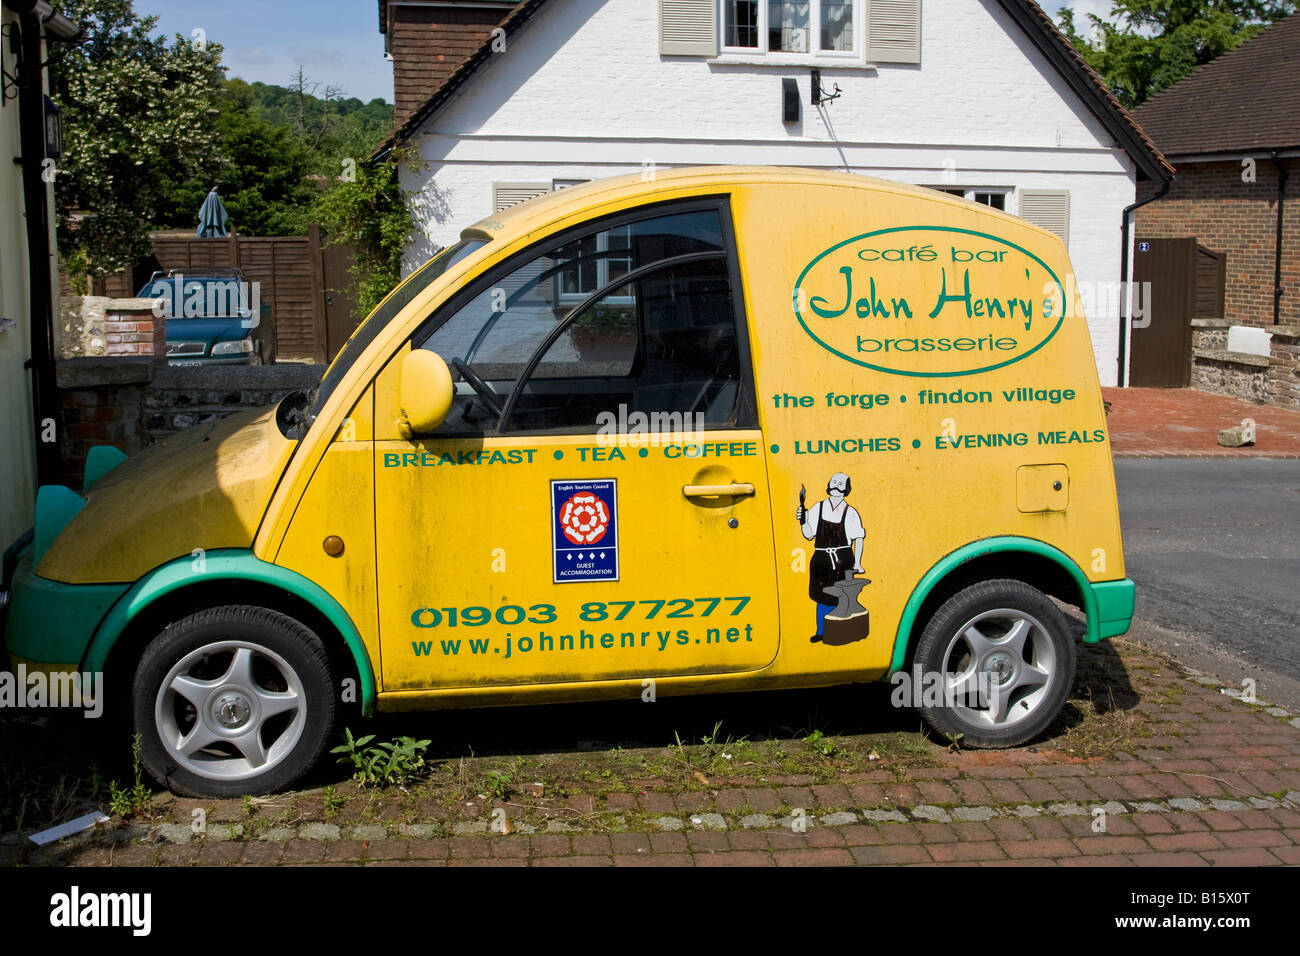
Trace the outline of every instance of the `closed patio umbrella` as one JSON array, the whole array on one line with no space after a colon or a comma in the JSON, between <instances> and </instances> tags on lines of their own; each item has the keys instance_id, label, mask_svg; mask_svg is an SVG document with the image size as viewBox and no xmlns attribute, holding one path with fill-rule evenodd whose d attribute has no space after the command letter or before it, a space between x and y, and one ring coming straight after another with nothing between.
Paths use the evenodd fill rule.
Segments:
<instances>
[{"instance_id":1,"label":"closed patio umbrella","mask_svg":"<svg viewBox=\"0 0 1300 956\"><path fill-rule=\"evenodd\" d=\"M196 236L200 238L211 238L224 237L228 235L227 224L229 216L225 207L217 192L217 187L213 187L205 199L199 212L199 221Z\"/></svg>"}]
</instances>

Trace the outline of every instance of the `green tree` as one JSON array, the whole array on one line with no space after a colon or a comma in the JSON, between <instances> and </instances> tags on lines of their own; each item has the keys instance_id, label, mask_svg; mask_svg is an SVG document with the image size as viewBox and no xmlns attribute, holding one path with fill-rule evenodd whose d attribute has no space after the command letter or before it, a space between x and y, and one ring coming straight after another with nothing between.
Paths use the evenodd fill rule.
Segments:
<instances>
[{"instance_id":1,"label":"green tree","mask_svg":"<svg viewBox=\"0 0 1300 956\"><path fill-rule=\"evenodd\" d=\"M1079 34L1073 9L1066 6L1059 13L1061 30L1128 108L1132 109L1195 70L1265 29L1267 25L1296 11L1296 3L1284 0L1114 0L1107 20L1089 13L1087 35Z\"/></svg>"},{"instance_id":2,"label":"green tree","mask_svg":"<svg viewBox=\"0 0 1300 956\"><path fill-rule=\"evenodd\" d=\"M304 235L311 218L311 205L320 191L310 175L311 158L307 146L286 127L269 123L256 109L252 87L242 79L227 80L219 96L215 127L219 136L218 159L208 180L184 176L170 178L164 183L156 220L158 227L193 228L206 192L215 185L231 217L231 224L241 235Z\"/></svg>"},{"instance_id":3,"label":"green tree","mask_svg":"<svg viewBox=\"0 0 1300 956\"><path fill-rule=\"evenodd\" d=\"M352 274L360 318L369 313L400 281L403 249L413 229L412 212L398 175L401 165L415 170L422 164L406 151L394 150L386 159L372 166L358 163L353 176L334 180L330 188L320 196L314 207L317 219L333 243L351 244L356 251Z\"/></svg>"},{"instance_id":4,"label":"green tree","mask_svg":"<svg viewBox=\"0 0 1300 956\"><path fill-rule=\"evenodd\" d=\"M85 27L87 40L59 55L51 66L51 86L65 113L65 151L55 182L60 251L75 264L73 268L99 277L129 266L149 249L149 235L171 182L208 180L219 166L219 134L214 123L222 78L221 46L188 38L152 36L158 17L139 17L130 0L61 0L60 10Z\"/></svg>"}]
</instances>

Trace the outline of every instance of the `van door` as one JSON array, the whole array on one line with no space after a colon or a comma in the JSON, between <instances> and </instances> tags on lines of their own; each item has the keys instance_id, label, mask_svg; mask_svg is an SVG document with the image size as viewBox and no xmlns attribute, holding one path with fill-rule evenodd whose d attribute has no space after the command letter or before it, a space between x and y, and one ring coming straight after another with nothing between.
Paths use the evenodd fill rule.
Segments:
<instances>
[{"instance_id":1,"label":"van door","mask_svg":"<svg viewBox=\"0 0 1300 956\"><path fill-rule=\"evenodd\" d=\"M448 361L458 381L452 411L436 433L411 440L376 440L376 516L383 685L385 691L721 674L758 669L774 660L778 646L774 553L765 457L757 421L743 301L727 202L713 199L648 207L591 223L540 243L477 281L435 313L413 336L409 347L432 349ZM394 409L395 376L386 371L376 402Z\"/></svg>"}]
</instances>

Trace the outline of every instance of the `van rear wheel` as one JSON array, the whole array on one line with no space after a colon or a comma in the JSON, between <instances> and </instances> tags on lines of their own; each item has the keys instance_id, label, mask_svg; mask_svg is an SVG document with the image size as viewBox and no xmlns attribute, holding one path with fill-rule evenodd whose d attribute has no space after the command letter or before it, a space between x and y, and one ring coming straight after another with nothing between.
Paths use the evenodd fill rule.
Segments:
<instances>
[{"instance_id":1,"label":"van rear wheel","mask_svg":"<svg viewBox=\"0 0 1300 956\"><path fill-rule=\"evenodd\" d=\"M175 793L192 796L223 797L263 793L288 787L316 764L328 741L335 719L334 685L328 653L317 636L294 619L273 610L249 606L225 606L198 612L170 625L148 645L136 669L133 700L135 727L141 738L141 761L153 777Z\"/></svg>"},{"instance_id":2,"label":"van rear wheel","mask_svg":"<svg viewBox=\"0 0 1300 956\"><path fill-rule=\"evenodd\" d=\"M964 588L944 602L926 625L916 647L914 662L944 692L937 703L924 696L919 712L934 731L973 747L1002 748L1020 745L1038 736L1055 720L1066 702L1073 680L1075 664L1074 643L1062 614L1044 593L1021 581L1006 579L981 582Z\"/></svg>"}]
</instances>

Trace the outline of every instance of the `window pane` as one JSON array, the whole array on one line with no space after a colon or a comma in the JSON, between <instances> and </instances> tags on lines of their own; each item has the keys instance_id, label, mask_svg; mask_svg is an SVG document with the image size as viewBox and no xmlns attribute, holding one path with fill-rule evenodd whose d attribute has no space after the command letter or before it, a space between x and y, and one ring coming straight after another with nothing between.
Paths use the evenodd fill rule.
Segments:
<instances>
[{"instance_id":1,"label":"window pane","mask_svg":"<svg viewBox=\"0 0 1300 956\"><path fill-rule=\"evenodd\" d=\"M768 16L769 51L809 53L809 2L796 0L769 0Z\"/></svg>"},{"instance_id":2,"label":"window pane","mask_svg":"<svg viewBox=\"0 0 1300 956\"><path fill-rule=\"evenodd\" d=\"M521 391L506 432L540 431L579 434L597 433L608 420L624 422L637 413L643 414L647 425L662 435L734 426L741 371L734 308L725 258L672 266L628 284L574 318L568 330L550 347Z\"/></svg>"},{"instance_id":3,"label":"window pane","mask_svg":"<svg viewBox=\"0 0 1300 956\"><path fill-rule=\"evenodd\" d=\"M724 6L725 22L724 46L735 47L758 48L758 0L727 0Z\"/></svg>"},{"instance_id":4,"label":"window pane","mask_svg":"<svg viewBox=\"0 0 1300 956\"><path fill-rule=\"evenodd\" d=\"M975 202L986 205L999 210L1005 210L1005 206L1006 194L999 192L995 193L989 192L976 192L974 198Z\"/></svg>"},{"instance_id":5,"label":"window pane","mask_svg":"<svg viewBox=\"0 0 1300 956\"><path fill-rule=\"evenodd\" d=\"M611 230L607 235L607 244L610 257L605 260L605 275L603 284L613 281L627 274L632 268L632 260L630 255L618 255L621 251L630 253L631 245L631 227L621 227Z\"/></svg>"},{"instance_id":6,"label":"window pane","mask_svg":"<svg viewBox=\"0 0 1300 956\"><path fill-rule=\"evenodd\" d=\"M598 287L598 256L599 250L598 235L591 235L573 241L560 248L554 255L555 261L566 264L558 274L557 283L560 294L566 296L584 296L593 293Z\"/></svg>"},{"instance_id":7,"label":"window pane","mask_svg":"<svg viewBox=\"0 0 1300 956\"><path fill-rule=\"evenodd\" d=\"M821 49L825 51L852 52L854 48L853 0L821 0Z\"/></svg>"},{"instance_id":8,"label":"window pane","mask_svg":"<svg viewBox=\"0 0 1300 956\"><path fill-rule=\"evenodd\" d=\"M720 219L715 209L657 216L579 235L546 252L528 257L492 282L424 338L418 332L413 344L436 352L450 363L455 358L469 365L498 395L503 405L530 360L558 324L563 321L588 297L635 269L672 257L697 252L715 252L724 249ZM560 375L569 379L614 374L615 350L634 344L637 302L631 285L608 292L558 337L537 374L543 377ZM452 410L438 434L479 434L496 429L496 414L491 402L478 393L453 369L457 392ZM625 357L621 375L627 376L631 358Z\"/></svg>"}]
</instances>

